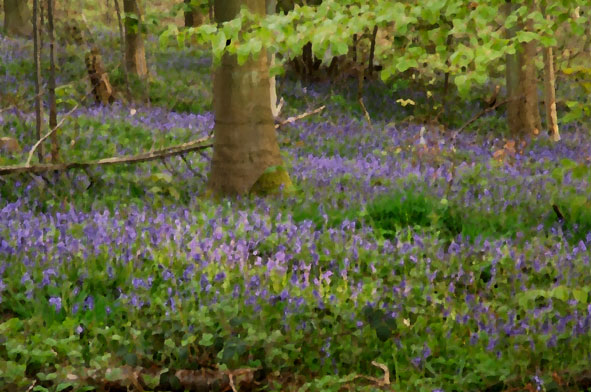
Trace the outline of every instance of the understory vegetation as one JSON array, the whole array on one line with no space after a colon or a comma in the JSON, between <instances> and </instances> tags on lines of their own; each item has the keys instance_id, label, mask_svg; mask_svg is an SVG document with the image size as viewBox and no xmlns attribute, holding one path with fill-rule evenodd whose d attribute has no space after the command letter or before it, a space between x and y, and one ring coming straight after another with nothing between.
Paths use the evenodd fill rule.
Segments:
<instances>
[{"instance_id":1,"label":"understory vegetation","mask_svg":"<svg viewBox=\"0 0 591 392\"><path fill-rule=\"evenodd\" d=\"M0 177L0 391L82 391L97 390L222 391L231 376L238 391L573 391L591 388L591 134L586 117L561 123L561 142L553 143L545 132L522 143L508 135L502 111L487 113L457 134L453 132L482 109L482 96L489 88L473 89L473 98L450 98L448 129L418 123L419 115L397 101L412 98L417 107L431 99L411 86L393 88L378 80L367 80L363 100L372 120L368 124L356 96L357 80L302 82L289 73L278 78L278 95L284 98L283 119L326 104L325 111L277 129L284 162L295 188L276 197L247 196L214 200L204 196L212 151L207 150L140 164ZM162 47L153 36L146 40L149 82L132 78L132 99L106 106L85 102L64 121L59 134L62 160L79 162L164 148L209 135L213 128L210 54L196 45ZM24 162L34 141L32 42L0 35L0 109L0 136L13 135L22 147L20 152L0 155L0 167ZM84 63L71 47L59 51L58 109L61 117L88 92ZM91 31L102 48L118 47L115 30L95 27ZM124 96L124 75L118 71L110 73L112 85ZM103 51L105 65L117 69L118 51ZM188 380L190 374L210 374L207 384ZM570 91L570 81L565 79L559 90Z\"/></svg>"}]
</instances>

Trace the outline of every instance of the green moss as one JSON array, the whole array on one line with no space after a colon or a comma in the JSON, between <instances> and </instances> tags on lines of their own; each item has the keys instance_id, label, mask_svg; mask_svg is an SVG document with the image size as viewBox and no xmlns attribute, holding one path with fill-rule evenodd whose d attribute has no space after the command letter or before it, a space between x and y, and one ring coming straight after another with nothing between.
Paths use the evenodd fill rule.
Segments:
<instances>
[{"instance_id":1,"label":"green moss","mask_svg":"<svg viewBox=\"0 0 591 392\"><path fill-rule=\"evenodd\" d=\"M264 196L278 192L283 185L283 191L292 192L294 188L288 173L284 167L280 166L273 166L266 169L251 188L249 193L255 195Z\"/></svg>"}]
</instances>

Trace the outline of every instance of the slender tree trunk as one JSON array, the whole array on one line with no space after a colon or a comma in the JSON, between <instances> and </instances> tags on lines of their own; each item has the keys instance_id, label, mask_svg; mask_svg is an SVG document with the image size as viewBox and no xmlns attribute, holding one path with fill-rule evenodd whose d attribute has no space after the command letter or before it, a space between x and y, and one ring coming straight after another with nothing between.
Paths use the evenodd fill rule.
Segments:
<instances>
[{"instance_id":1,"label":"slender tree trunk","mask_svg":"<svg viewBox=\"0 0 591 392\"><path fill-rule=\"evenodd\" d=\"M116 12L118 23L120 39L121 66L122 72L123 72L126 86L127 99L131 101L131 92L130 88L129 77L126 64L127 64L127 58L125 46L125 37L123 25L121 15L121 11L120 7L119 0L113 0Z\"/></svg>"},{"instance_id":2,"label":"slender tree trunk","mask_svg":"<svg viewBox=\"0 0 591 392\"><path fill-rule=\"evenodd\" d=\"M56 97L55 92L56 84L55 75L56 71L55 62L55 47L54 24L54 11L55 0L47 0L47 9L48 29L50 45L50 71L48 81L49 115L49 128L52 130L57 127L57 120ZM57 131L54 131L51 136L51 157L52 163L58 163L59 159L59 144Z\"/></svg>"},{"instance_id":3,"label":"slender tree trunk","mask_svg":"<svg viewBox=\"0 0 591 392\"><path fill-rule=\"evenodd\" d=\"M31 14L29 9L25 0L4 0L4 26L5 34L9 36L23 36L30 37L33 33L33 27L31 23Z\"/></svg>"},{"instance_id":4,"label":"slender tree trunk","mask_svg":"<svg viewBox=\"0 0 591 392\"><path fill-rule=\"evenodd\" d=\"M106 7L105 20L106 24L110 25L111 23L111 15L112 10L110 8L110 0L106 0L105 3L106 3Z\"/></svg>"},{"instance_id":5,"label":"slender tree trunk","mask_svg":"<svg viewBox=\"0 0 591 392\"><path fill-rule=\"evenodd\" d=\"M196 27L200 26L203 22L203 16L201 12L198 8L191 5L191 0L184 0L185 5L191 9L189 10L185 10L184 13L185 27Z\"/></svg>"},{"instance_id":6,"label":"slender tree trunk","mask_svg":"<svg viewBox=\"0 0 591 392\"><path fill-rule=\"evenodd\" d=\"M545 100L544 98L548 133L554 142L561 141L557 118L556 100L555 77L554 64L553 47L543 47L544 69L544 84ZM542 1L541 12L545 15L546 1ZM546 19L551 20L551 16L546 14Z\"/></svg>"},{"instance_id":7,"label":"slender tree trunk","mask_svg":"<svg viewBox=\"0 0 591 392\"><path fill-rule=\"evenodd\" d=\"M274 118L278 118L281 108L278 102L276 87L276 76L271 76L270 81L270 98L272 114ZM277 4L277 0L266 0L266 10L267 14L274 14ZM269 67L273 67L275 63L275 54L268 54L269 63Z\"/></svg>"},{"instance_id":8,"label":"slender tree trunk","mask_svg":"<svg viewBox=\"0 0 591 392\"><path fill-rule=\"evenodd\" d=\"M537 92L537 71L535 66L536 44L533 40L528 43L524 44L514 54L506 56L506 76L507 96L509 100L507 107L507 116L508 126L512 134L521 137L528 135L537 135L541 127L541 122ZM516 26L508 31L508 38L513 38L519 26ZM527 30L533 29L533 21L530 19L523 24ZM515 4L507 3L507 14L510 14L515 8Z\"/></svg>"},{"instance_id":9,"label":"slender tree trunk","mask_svg":"<svg viewBox=\"0 0 591 392\"><path fill-rule=\"evenodd\" d=\"M270 103L270 80L268 72L268 58L264 49L256 59L250 59L242 66L238 65L236 56L225 54L214 74L214 112L215 116L214 141L214 149L208 183L209 192L219 196L243 194L250 192L263 193L271 193L283 186L291 187L289 176L284 168L278 145ZM220 23L233 19L238 13L242 4L248 6L251 11L261 15L266 12L265 0L214 0L216 22Z\"/></svg>"},{"instance_id":10,"label":"slender tree trunk","mask_svg":"<svg viewBox=\"0 0 591 392\"><path fill-rule=\"evenodd\" d=\"M371 39L369 56L368 61L368 74L370 77L373 76L374 68L374 62L375 54L376 42L378 30L378 26L376 25L373 30L372 32Z\"/></svg>"},{"instance_id":11,"label":"slender tree trunk","mask_svg":"<svg viewBox=\"0 0 591 392\"><path fill-rule=\"evenodd\" d=\"M123 0L125 16L125 36L127 60L127 64L126 64L128 71L140 77L145 77L148 73L145 54L144 40L143 39L141 29L141 13L138 5L137 0Z\"/></svg>"},{"instance_id":12,"label":"slender tree trunk","mask_svg":"<svg viewBox=\"0 0 591 392\"><path fill-rule=\"evenodd\" d=\"M524 110L526 133L530 135L538 135L542 127L539 107L538 90L538 75L535 63L537 48L537 42L534 40L524 44L522 70L523 79L522 83L525 96L525 105ZM527 31L534 31L533 19L526 20L526 27Z\"/></svg>"},{"instance_id":13,"label":"slender tree trunk","mask_svg":"<svg viewBox=\"0 0 591 392\"><path fill-rule=\"evenodd\" d=\"M43 110L42 106L41 69L40 42L40 21L39 8L40 10L39 0L33 0L33 30L34 52L35 74L35 107L36 129L36 134L35 136L37 140L41 139ZM41 144L37 150L39 161L42 164L44 155L43 148Z\"/></svg>"},{"instance_id":14,"label":"slender tree trunk","mask_svg":"<svg viewBox=\"0 0 591 392\"><path fill-rule=\"evenodd\" d=\"M544 49L544 69L545 91L545 104L548 132L552 139L552 140L556 142L561 140L558 124L557 117L555 83L555 79L553 49L550 47Z\"/></svg>"}]
</instances>

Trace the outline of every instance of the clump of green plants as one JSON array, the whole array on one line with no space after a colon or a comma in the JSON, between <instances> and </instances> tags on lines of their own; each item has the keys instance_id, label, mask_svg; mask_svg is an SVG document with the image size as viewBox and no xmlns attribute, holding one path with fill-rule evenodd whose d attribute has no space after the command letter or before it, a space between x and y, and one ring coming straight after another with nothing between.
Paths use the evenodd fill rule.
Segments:
<instances>
[{"instance_id":1,"label":"clump of green plants","mask_svg":"<svg viewBox=\"0 0 591 392\"><path fill-rule=\"evenodd\" d=\"M386 238L393 238L399 230L409 227L433 228L440 231L446 236L453 236L459 234L463 227L463 219L456 206L445 199L439 200L414 186L406 189L382 196L377 198L367 206L367 212L371 222L378 232Z\"/></svg>"},{"instance_id":2,"label":"clump of green plants","mask_svg":"<svg viewBox=\"0 0 591 392\"><path fill-rule=\"evenodd\" d=\"M554 220L547 218L547 214L540 208L533 210L520 206L509 206L494 212L487 212L476 206L467 206L455 199L440 199L418 188L412 187L378 197L366 207L370 223L382 237L389 239L394 238L401 229L412 228L432 231L442 238L453 238L459 234L467 238L474 239L478 237L491 238L500 238L504 237L515 238L518 233L536 233L538 225L545 223L546 229L553 224ZM574 223L568 228L576 228L578 233L586 233L590 231L589 226L591 221L582 209L572 212L576 218L569 218L569 222Z\"/></svg>"}]
</instances>

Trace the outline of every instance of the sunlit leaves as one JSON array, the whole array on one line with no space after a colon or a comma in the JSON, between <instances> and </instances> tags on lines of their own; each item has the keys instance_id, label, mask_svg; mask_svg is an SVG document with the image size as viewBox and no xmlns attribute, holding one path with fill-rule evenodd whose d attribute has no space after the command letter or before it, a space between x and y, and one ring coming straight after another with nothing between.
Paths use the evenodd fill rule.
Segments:
<instances>
[{"instance_id":1,"label":"sunlit leaves","mask_svg":"<svg viewBox=\"0 0 591 392\"><path fill-rule=\"evenodd\" d=\"M313 54L327 65L334 57L348 54L354 34L362 37L372 31L375 26L388 33L388 39L377 42L376 58L383 67L380 75L383 80L389 80L396 74L414 69L427 79L438 72L451 72L460 91L467 92L471 83L482 83L488 70L502 66L505 54L513 54L521 44L536 41L545 46L557 45L554 32L561 24L568 22L571 34L578 35L584 34L587 16L571 19L572 9L583 4L583 0L565 0L559 3L551 2L545 9L548 19L537 9L532 10L526 1L515 1L517 8L505 17L501 17L506 2L499 0L480 1L467 6L464 0L434 0L426 2L414 2L382 0L371 2L356 0L344 1L326 0L317 5L295 5L294 9L286 14L261 16L251 14L246 8L242 9L237 19L224 23L220 27L205 25L196 30L180 31L171 26L159 37L164 45L169 36L191 34L197 41L211 44L214 59L217 64L224 51L237 55L240 65L251 56L256 57L264 47L272 53L280 53L286 58L293 58L301 54L306 43L311 43ZM506 29L515 29L515 39L507 40L505 36ZM526 19L533 20L534 31L524 29ZM179 45L186 41L179 37Z\"/></svg>"}]
</instances>

